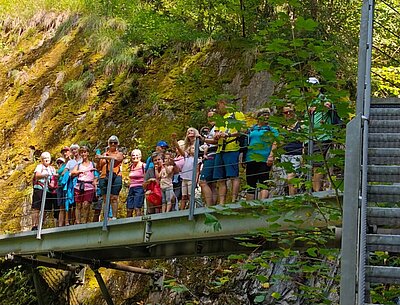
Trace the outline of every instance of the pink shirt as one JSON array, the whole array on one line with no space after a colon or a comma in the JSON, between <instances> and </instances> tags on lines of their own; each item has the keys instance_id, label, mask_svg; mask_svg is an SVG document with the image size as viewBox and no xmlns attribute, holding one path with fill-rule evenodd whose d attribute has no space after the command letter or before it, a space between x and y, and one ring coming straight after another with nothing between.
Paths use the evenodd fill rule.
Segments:
<instances>
[{"instance_id":1,"label":"pink shirt","mask_svg":"<svg viewBox=\"0 0 400 305\"><path fill-rule=\"evenodd\" d=\"M181 172L183 167L184 166L185 160L185 158L183 156L179 156L175 158L174 161L176 165L179 169Z\"/></svg>"},{"instance_id":2,"label":"pink shirt","mask_svg":"<svg viewBox=\"0 0 400 305\"><path fill-rule=\"evenodd\" d=\"M145 173L144 168L144 164L141 162L140 162L135 166L137 167L133 168L133 164L130 168L129 176L130 182L130 187L133 187L142 186L144 182L144 177Z\"/></svg>"},{"instance_id":3,"label":"pink shirt","mask_svg":"<svg viewBox=\"0 0 400 305\"><path fill-rule=\"evenodd\" d=\"M83 163L79 163L78 167L78 171L83 172L78 175L78 181L81 181L85 182L85 190L87 190L94 189L93 182L95 177L94 176L94 171L95 167L94 167L92 162L89 162L89 165L84 165ZM78 182L76 186L74 187L77 189L79 189L79 182Z\"/></svg>"}]
</instances>

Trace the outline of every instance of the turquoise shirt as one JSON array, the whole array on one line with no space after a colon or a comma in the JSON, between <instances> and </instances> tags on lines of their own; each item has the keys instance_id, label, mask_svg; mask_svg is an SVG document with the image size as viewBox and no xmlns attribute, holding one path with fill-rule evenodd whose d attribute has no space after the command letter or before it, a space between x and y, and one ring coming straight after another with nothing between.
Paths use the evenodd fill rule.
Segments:
<instances>
[{"instance_id":1,"label":"turquoise shirt","mask_svg":"<svg viewBox=\"0 0 400 305\"><path fill-rule=\"evenodd\" d=\"M279 134L276 129L268 125L264 126L254 125L249 131L249 143L248 150L246 156L246 162L252 161L259 162L266 162L271 152L272 146Z\"/></svg>"}]
</instances>

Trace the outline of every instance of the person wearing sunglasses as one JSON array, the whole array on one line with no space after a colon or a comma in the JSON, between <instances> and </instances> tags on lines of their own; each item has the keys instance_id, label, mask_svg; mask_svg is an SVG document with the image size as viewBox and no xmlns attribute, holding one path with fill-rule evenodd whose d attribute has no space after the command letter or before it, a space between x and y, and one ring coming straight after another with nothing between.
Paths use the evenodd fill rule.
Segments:
<instances>
[{"instance_id":1,"label":"person wearing sunglasses","mask_svg":"<svg viewBox=\"0 0 400 305\"><path fill-rule=\"evenodd\" d=\"M99 187L100 187L103 198L103 202L106 202L107 187L108 183L109 172L112 170L113 174L112 173L111 195L110 199L112 211L112 219L116 219L118 211L118 204L119 194L122 188L122 178L121 165L124 158L122 152L118 151L119 141L118 136L112 135L108 140L108 145L107 150L103 155L96 154L95 158L99 160L97 165L97 169L100 173ZM114 166L111 170L110 165L110 160L114 158Z\"/></svg>"}]
</instances>

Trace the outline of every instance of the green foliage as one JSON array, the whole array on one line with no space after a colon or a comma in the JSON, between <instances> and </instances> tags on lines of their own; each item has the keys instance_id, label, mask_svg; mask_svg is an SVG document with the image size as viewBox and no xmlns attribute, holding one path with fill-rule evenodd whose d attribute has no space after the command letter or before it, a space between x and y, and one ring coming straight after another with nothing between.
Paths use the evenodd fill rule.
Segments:
<instances>
[{"instance_id":1,"label":"green foliage","mask_svg":"<svg viewBox=\"0 0 400 305\"><path fill-rule=\"evenodd\" d=\"M88 71L87 71L82 74L78 80L72 80L68 82L64 85L64 89L66 96L69 100L75 100L82 101L86 99L87 95L87 90L90 85L94 82L94 76L92 72Z\"/></svg>"},{"instance_id":2,"label":"green foliage","mask_svg":"<svg viewBox=\"0 0 400 305\"><path fill-rule=\"evenodd\" d=\"M32 281L31 276L20 266L8 269L0 268L0 297L2 305L34 305L37 301L35 295Z\"/></svg>"}]
</instances>

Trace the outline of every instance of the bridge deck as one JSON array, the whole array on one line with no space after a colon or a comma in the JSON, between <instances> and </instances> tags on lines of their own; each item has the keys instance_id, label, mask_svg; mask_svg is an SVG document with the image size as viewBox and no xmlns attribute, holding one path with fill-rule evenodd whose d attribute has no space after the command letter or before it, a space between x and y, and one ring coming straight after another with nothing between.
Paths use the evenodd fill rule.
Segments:
<instances>
[{"instance_id":1,"label":"bridge deck","mask_svg":"<svg viewBox=\"0 0 400 305\"><path fill-rule=\"evenodd\" d=\"M102 230L102 223L92 223L63 227L43 229L41 239L36 239L36 232L25 232L0 236L0 255L14 254L24 256L51 257L53 253L70 257L111 261L163 258L186 256L218 255L239 252L248 252L249 249L239 245L234 237L245 235L257 229L268 227L267 216L254 217L245 212L240 204L232 204L228 206L238 212L244 211L236 215L225 215L217 212L225 208L218 206L212 209L206 208L196 208L195 213L195 218L192 222L188 220L188 211L182 211L113 220L109 222L108 231ZM289 215L282 215L281 219L277 221L281 226L279 230L286 230L293 224L283 220L288 217L294 220L303 219L303 224L298 224L298 228L311 225L322 228L334 225L339 225L339 223L328 223L312 208L305 208ZM215 214L222 229L217 230L205 223L207 214ZM319 192L312 195L327 201L332 200L333 192ZM273 198L266 201L268 202L278 198ZM269 245L273 247L277 245Z\"/></svg>"}]
</instances>

